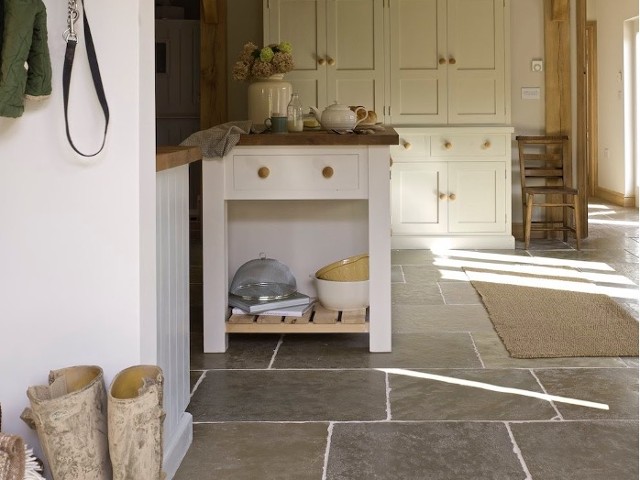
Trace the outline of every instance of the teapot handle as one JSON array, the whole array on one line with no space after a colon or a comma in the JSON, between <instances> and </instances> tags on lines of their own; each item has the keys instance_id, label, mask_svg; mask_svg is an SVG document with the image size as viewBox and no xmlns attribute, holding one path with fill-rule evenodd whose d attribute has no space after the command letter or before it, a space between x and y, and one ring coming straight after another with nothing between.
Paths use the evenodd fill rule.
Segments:
<instances>
[{"instance_id":1,"label":"teapot handle","mask_svg":"<svg viewBox=\"0 0 640 480\"><path fill-rule=\"evenodd\" d=\"M362 106L358 106L354 111L355 114L356 112L356 119L357 117L356 124L357 125L361 122L367 118L368 112L366 108ZM359 110L363 110L364 111L364 115L362 118L358 119L358 112Z\"/></svg>"}]
</instances>

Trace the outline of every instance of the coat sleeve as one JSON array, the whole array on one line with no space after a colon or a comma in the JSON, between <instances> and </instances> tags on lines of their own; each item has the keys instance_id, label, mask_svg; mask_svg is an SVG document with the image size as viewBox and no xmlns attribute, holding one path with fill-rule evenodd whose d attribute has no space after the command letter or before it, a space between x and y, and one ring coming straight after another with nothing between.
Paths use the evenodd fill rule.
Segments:
<instances>
[{"instance_id":1,"label":"coat sleeve","mask_svg":"<svg viewBox=\"0 0 640 480\"><path fill-rule=\"evenodd\" d=\"M51 81L52 73L48 42L46 8L44 3L40 0L35 15L32 42L27 61L28 67L28 73L25 94L30 98L47 96L51 94Z\"/></svg>"}]
</instances>

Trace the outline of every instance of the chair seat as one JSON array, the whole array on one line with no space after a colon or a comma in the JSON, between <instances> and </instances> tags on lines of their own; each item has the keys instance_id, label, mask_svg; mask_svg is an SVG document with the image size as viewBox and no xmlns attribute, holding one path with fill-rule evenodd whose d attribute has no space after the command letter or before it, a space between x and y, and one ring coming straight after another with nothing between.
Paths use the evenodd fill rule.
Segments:
<instances>
[{"instance_id":1,"label":"chair seat","mask_svg":"<svg viewBox=\"0 0 640 480\"><path fill-rule=\"evenodd\" d=\"M571 187L555 186L535 186L533 187L529 186L524 188L525 193L538 194L554 194L577 195L579 190Z\"/></svg>"}]
</instances>

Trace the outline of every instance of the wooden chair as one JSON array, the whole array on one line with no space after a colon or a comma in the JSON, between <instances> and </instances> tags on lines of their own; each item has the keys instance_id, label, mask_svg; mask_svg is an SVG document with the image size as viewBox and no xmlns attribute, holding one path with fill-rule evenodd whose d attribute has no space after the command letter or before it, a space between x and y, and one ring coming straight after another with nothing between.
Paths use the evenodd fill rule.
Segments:
<instances>
[{"instance_id":1,"label":"wooden chair","mask_svg":"<svg viewBox=\"0 0 640 480\"><path fill-rule=\"evenodd\" d=\"M522 192L525 249L529 248L530 239L532 231L563 231L563 240L567 242L568 232L573 232L576 239L576 246L580 251L580 210L579 191L571 186L571 160L568 152L569 140L565 134L556 136L517 136L519 155ZM547 210L541 220L532 220L534 207L542 208ZM573 226L569 213L573 209Z\"/></svg>"}]
</instances>

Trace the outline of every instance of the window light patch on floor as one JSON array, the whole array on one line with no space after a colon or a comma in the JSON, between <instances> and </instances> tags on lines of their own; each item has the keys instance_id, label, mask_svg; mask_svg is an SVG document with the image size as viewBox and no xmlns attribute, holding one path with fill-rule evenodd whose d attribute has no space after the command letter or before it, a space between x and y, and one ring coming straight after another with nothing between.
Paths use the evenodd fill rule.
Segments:
<instances>
[{"instance_id":1,"label":"window light patch on floor","mask_svg":"<svg viewBox=\"0 0 640 480\"><path fill-rule=\"evenodd\" d=\"M610 410L607 404L559 396L544 393L509 387L505 387L482 382L473 381L452 377L396 368L381 368L376 370L386 373L442 382L503 393L531 397L552 402L556 402L569 404L602 410Z\"/></svg>"},{"instance_id":2,"label":"window light patch on floor","mask_svg":"<svg viewBox=\"0 0 640 480\"><path fill-rule=\"evenodd\" d=\"M545 257L532 257L460 250L445 250L437 253L432 264L440 269L440 273L443 279L480 281L597 294L603 294L617 298L637 300L640 296L636 284L625 276L615 273L615 269L603 262L578 261Z\"/></svg>"}]
</instances>

